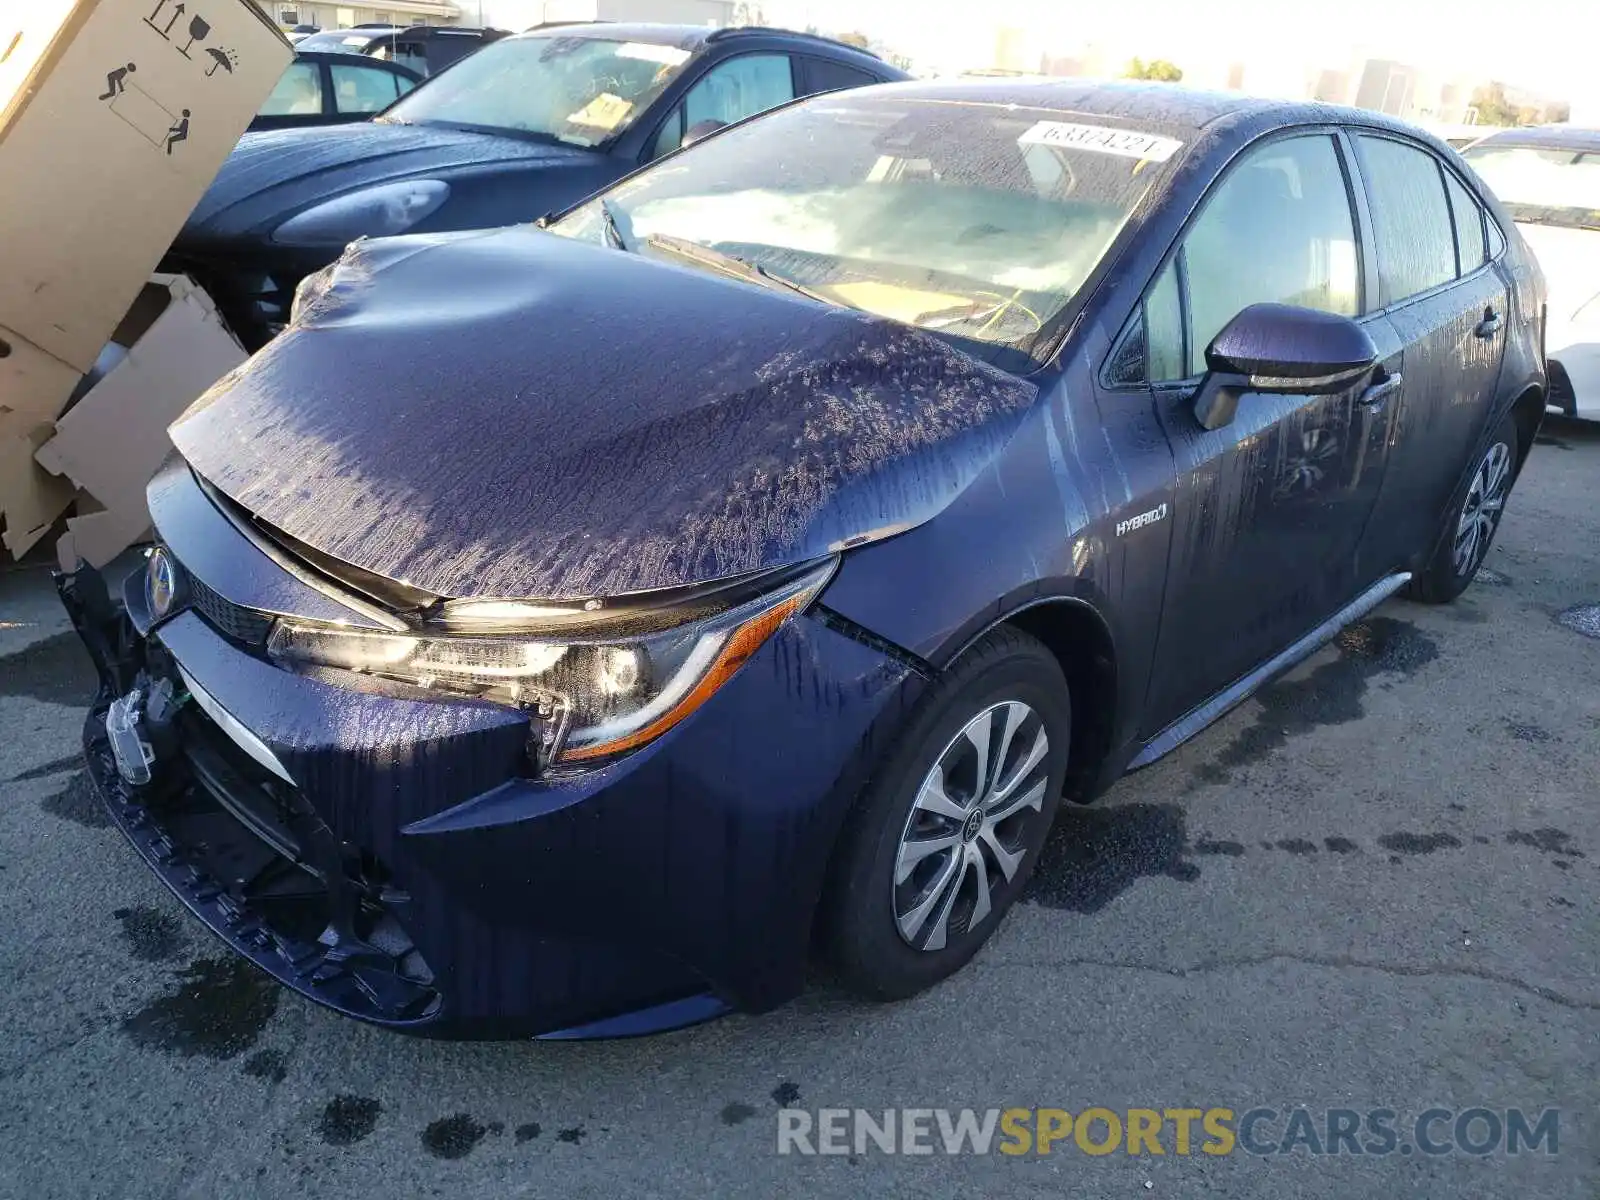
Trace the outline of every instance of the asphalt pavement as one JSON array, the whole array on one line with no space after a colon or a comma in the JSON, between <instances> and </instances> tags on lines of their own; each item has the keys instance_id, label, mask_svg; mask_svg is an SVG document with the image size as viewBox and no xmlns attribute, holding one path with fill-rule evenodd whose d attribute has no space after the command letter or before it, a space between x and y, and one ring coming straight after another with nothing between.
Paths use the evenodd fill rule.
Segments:
<instances>
[{"instance_id":1,"label":"asphalt pavement","mask_svg":"<svg viewBox=\"0 0 1600 1200\"><path fill-rule=\"evenodd\" d=\"M894 1006L863 1005L821 983L785 1009L649 1039L606 1043L450 1044L408 1039L343 1020L302 1001L235 960L144 869L88 796L78 760L79 729L93 678L41 567L0 572L0 1197L74 1197L880 1195L1347 1197L1420 1196L1582 1198L1600 1196L1600 830L1600 608L1600 522L1600 428L1550 421L1519 484L1483 576L1456 605L1435 609L1395 600L1165 761L1124 780L1096 805L1063 813L1030 894L968 970L921 998ZM1179 1152L1168 1122L1163 1152L1088 1154L1069 1136L1046 1154L887 1155L870 1139L834 1155L778 1154L779 1110L866 1109L1058 1108L1079 1116L1088 1108L1127 1109L1273 1110L1226 1155ZM1450 1110L1432 1129L1448 1141L1456 1112L1556 1112L1557 1137L1516 1155L1412 1145L1416 1115ZM1327 1136L1327 1109L1395 1111L1394 1149L1357 1153ZM1488 1118L1479 1116L1464 1144L1487 1141Z\"/></svg>"}]
</instances>

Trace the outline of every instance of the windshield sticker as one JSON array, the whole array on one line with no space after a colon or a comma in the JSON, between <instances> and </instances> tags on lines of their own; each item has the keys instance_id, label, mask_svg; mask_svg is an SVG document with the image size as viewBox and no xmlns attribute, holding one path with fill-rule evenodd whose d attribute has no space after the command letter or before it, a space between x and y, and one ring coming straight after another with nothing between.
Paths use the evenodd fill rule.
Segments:
<instances>
[{"instance_id":1,"label":"windshield sticker","mask_svg":"<svg viewBox=\"0 0 1600 1200\"><path fill-rule=\"evenodd\" d=\"M567 121L572 124L610 130L615 129L632 111L633 103L609 92L604 92L597 96L581 109L568 116Z\"/></svg>"},{"instance_id":2,"label":"windshield sticker","mask_svg":"<svg viewBox=\"0 0 1600 1200\"><path fill-rule=\"evenodd\" d=\"M681 66L690 56L689 51L677 47L645 43L624 43L615 52L617 57L642 60L669 66Z\"/></svg>"},{"instance_id":3,"label":"windshield sticker","mask_svg":"<svg viewBox=\"0 0 1600 1200\"><path fill-rule=\"evenodd\" d=\"M1018 145L1035 144L1077 149L1148 161L1165 162L1182 147L1182 142L1171 138L1125 129L1044 120L1033 125L1018 138Z\"/></svg>"}]
</instances>

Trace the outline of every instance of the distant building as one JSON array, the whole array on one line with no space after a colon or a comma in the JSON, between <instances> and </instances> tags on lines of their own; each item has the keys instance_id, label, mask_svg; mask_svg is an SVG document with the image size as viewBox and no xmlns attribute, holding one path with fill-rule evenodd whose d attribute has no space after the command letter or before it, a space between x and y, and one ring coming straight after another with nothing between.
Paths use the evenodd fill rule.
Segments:
<instances>
[{"instance_id":1,"label":"distant building","mask_svg":"<svg viewBox=\"0 0 1600 1200\"><path fill-rule=\"evenodd\" d=\"M291 29L298 25L311 25L321 29L349 28L361 24L430 25L446 25L462 23L463 14L461 6L453 0L371 0L365 3L331 3L325 0L254 0L272 22ZM476 18L475 0L460 0L471 7L470 17Z\"/></svg>"},{"instance_id":2,"label":"distant building","mask_svg":"<svg viewBox=\"0 0 1600 1200\"><path fill-rule=\"evenodd\" d=\"M736 14L741 7L735 0L484 0L486 19L491 25L518 30L549 21L590 21L653 22L722 27L738 23L764 23L760 21L736 21ZM760 9L759 4L746 4L745 11L755 13ZM473 0L458 0L470 6Z\"/></svg>"},{"instance_id":3,"label":"distant building","mask_svg":"<svg viewBox=\"0 0 1600 1200\"><path fill-rule=\"evenodd\" d=\"M1402 117L1410 115L1417 78L1417 69L1404 64L1388 60L1368 60L1364 65L1358 80L1353 103L1358 107Z\"/></svg>"},{"instance_id":4,"label":"distant building","mask_svg":"<svg viewBox=\"0 0 1600 1200\"><path fill-rule=\"evenodd\" d=\"M996 30L994 55L990 67L1004 73L1033 73L1039 70L1042 56L1035 38L1026 30L1015 27L1002 27Z\"/></svg>"},{"instance_id":5,"label":"distant building","mask_svg":"<svg viewBox=\"0 0 1600 1200\"><path fill-rule=\"evenodd\" d=\"M1113 64L1103 50L1097 46L1089 45L1070 55L1045 54L1041 56L1040 71L1044 75L1095 78L1105 78L1121 75L1126 68L1126 64L1119 63Z\"/></svg>"}]
</instances>

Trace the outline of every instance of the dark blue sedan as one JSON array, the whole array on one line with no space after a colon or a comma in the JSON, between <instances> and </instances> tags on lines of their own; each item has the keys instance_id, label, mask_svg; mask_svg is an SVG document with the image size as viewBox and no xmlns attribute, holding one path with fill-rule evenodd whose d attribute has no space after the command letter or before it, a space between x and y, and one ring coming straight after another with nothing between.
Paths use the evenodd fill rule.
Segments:
<instances>
[{"instance_id":1,"label":"dark blue sedan","mask_svg":"<svg viewBox=\"0 0 1600 1200\"><path fill-rule=\"evenodd\" d=\"M155 872L225 941L288 986L347 1014L397 1029L450 1035L639 1033L794 997L815 951L863 996L903 998L935 984L974 956L1027 884L1056 812L1169 751L1390 595L1450 602L1477 573L1544 412L1543 283L1506 213L1444 145L1379 115L1134 85L990 82L895 85L815 97L721 132L561 216L548 226L362 241L302 286L289 330L214 388L171 430L178 452L148 492L159 543L113 604L95 571L62 576L60 589L104 676L85 734L89 763L116 822Z\"/></svg>"}]
</instances>

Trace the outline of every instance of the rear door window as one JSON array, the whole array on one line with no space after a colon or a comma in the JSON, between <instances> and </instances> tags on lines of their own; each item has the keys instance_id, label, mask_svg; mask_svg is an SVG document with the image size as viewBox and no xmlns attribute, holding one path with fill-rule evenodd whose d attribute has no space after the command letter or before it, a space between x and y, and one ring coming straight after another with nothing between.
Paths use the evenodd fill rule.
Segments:
<instances>
[{"instance_id":1,"label":"rear door window","mask_svg":"<svg viewBox=\"0 0 1600 1200\"><path fill-rule=\"evenodd\" d=\"M409 90L410 83L397 73L380 68L355 63L330 65L336 110L342 114L375 113L391 105L405 90Z\"/></svg>"},{"instance_id":2,"label":"rear door window","mask_svg":"<svg viewBox=\"0 0 1600 1200\"><path fill-rule=\"evenodd\" d=\"M749 54L726 60L711 68L689 91L668 117L654 139L649 157L653 160L679 148L686 133L702 121L715 121L730 124L795 98L795 68L789 56L780 54Z\"/></svg>"},{"instance_id":3,"label":"rear door window","mask_svg":"<svg viewBox=\"0 0 1600 1200\"><path fill-rule=\"evenodd\" d=\"M285 71L260 109L259 114L265 116L314 116L323 114L323 91L320 65L316 62L301 61L292 63Z\"/></svg>"},{"instance_id":4,"label":"rear door window","mask_svg":"<svg viewBox=\"0 0 1600 1200\"><path fill-rule=\"evenodd\" d=\"M1389 138L1359 134L1367 189L1372 206L1380 273L1384 281L1387 304L1394 304L1455 279L1457 270L1454 225L1447 199L1441 166L1429 152Z\"/></svg>"}]
</instances>

